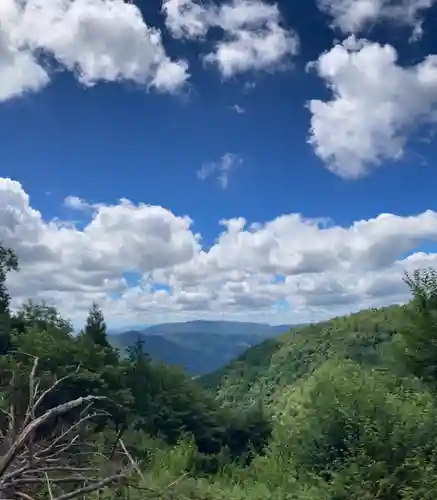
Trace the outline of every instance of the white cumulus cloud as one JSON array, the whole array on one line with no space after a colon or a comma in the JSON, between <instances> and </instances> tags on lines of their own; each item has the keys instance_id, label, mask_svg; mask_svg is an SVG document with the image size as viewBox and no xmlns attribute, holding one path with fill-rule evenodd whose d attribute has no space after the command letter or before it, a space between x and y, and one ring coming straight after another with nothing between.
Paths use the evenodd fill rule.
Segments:
<instances>
[{"instance_id":1,"label":"white cumulus cloud","mask_svg":"<svg viewBox=\"0 0 437 500\"><path fill-rule=\"evenodd\" d=\"M205 55L204 62L216 64L224 78L229 78L237 74L252 70L259 70L272 71L278 69L292 56L297 54L299 46L298 37L294 31L283 26L280 12L276 4L270 4L261 0L233 0L218 6L211 2L203 3L197 0L163 0L163 11L166 17L166 24L171 33L178 38L203 39L212 28L219 28L223 35L216 43L213 51Z\"/></svg>"},{"instance_id":2,"label":"white cumulus cloud","mask_svg":"<svg viewBox=\"0 0 437 500\"><path fill-rule=\"evenodd\" d=\"M32 208L29 196L18 182L0 177L0 242L17 250L22 270L11 275L8 282L16 306L27 298L48 301L80 325L92 301L97 300L103 308L110 325L120 325L200 318L248 319L281 323L315 320L357 309L405 301L409 293L402 281L403 270L437 265L437 253L420 253L421 242L437 242L437 212L429 211L407 217L383 214L373 219L357 221L348 227L337 226L324 220L305 219L301 214L286 214L264 223L249 224L243 217L221 221L222 228L212 246L203 245L201 237L193 231L193 222L189 217L177 215L162 207L134 203L124 199L113 205L95 204L87 223L80 226L45 220L42 213Z\"/></svg>"},{"instance_id":3,"label":"white cumulus cloud","mask_svg":"<svg viewBox=\"0 0 437 500\"><path fill-rule=\"evenodd\" d=\"M82 211L86 211L95 209L97 206L90 203L84 200L79 197L72 195L70 195L65 198L64 202L65 206L73 210Z\"/></svg>"},{"instance_id":4,"label":"white cumulus cloud","mask_svg":"<svg viewBox=\"0 0 437 500\"><path fill-rule=\"evenodd\" d=\"M318 0L319 8L333 18L333 26L337 27L345 33L359 33L367 27L372 24L379 21L390 21L396 24L413 27L413 38L419 37L422 33L422 19L423 13L435 3L435 0Z\"/></svg>"},{"instance_id":5,"label":"white cumulus cloud","mask_svg":"<svg viewBox=\"0 0 437 500\"><path fill-rule=\"evenodd\" d=\"M330 170L341 177L353 179L366 175L369 171L387 161L401 158L410 133L416 131L419 125L435 123L437 116L437 55L429 55L421 62L413 66L403 67L398 63L396 50L391 45L382 45L364 40L357 40L352 36L322 55L311 66L323 80L333 96L327 101L313 99L309 103L309 109L312 115L309 141L316 153L327 165Z\"/></svg>"},{"instance_id":6,"label":"white cumulus cloud","mask_svg":"<svg viewBox=\"0 0 437 500\"><path fill-rule=\"evenodd\" d=\"M138 7L122 0L2 0L0 6L0 69L2 76L0 80L0 101L19 96L28 91L37 91L49 83L51 78L50 64L42 61L48 56L62 68L73 72L83 85L88 86L101 82L129 81L142 86L154 88L159 91L172 92L180 88L188 79L187 62L180 60L172 60L166 55L159 30L148 26L144 20Z\"/></svg>"}]
</instances>

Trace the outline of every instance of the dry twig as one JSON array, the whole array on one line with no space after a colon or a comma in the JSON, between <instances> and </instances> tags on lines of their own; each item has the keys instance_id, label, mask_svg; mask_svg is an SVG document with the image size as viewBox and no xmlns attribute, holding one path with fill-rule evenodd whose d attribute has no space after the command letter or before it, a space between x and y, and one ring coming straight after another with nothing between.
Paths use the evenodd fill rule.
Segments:
<instances>
[{"instance_id":1,"label":"dry twig","mask_svg":"<svg viewBox=\"0 0 437 500\"><path fill-rule=\"evenodd\" d=\"M112 483L124 480L134 467L134 461L122 443L123 455L128 458L130 464L115 474L105 477L99 477L96 467L77 467L76 462L80 454L83 462L83 451L76 452L76 447L87 448L89 443L80 443L80 432L93 418L109 414L104 411L91 411L94 403L108 399L100 396L85 396L51 407L37 417L37 412L45 399L65 381L78 373L79 367L72 373L55 381L48 389L40 392L40 379L37 378L38 358L35 358L29 375L29 387L27 407L20 423L14 403L10 405L9 411L5 411L7 419L7 429L0 438L5 450L0 458L0 499L9 499L34 500L31 494L36 486L46 485L51 500L67 500L78 498L101 489ZM53 419L83 406L77 421L53 432L51 438L37 440L38 430ZM58 496L54 495L56 487L61 484L71 485ZM95 451L92 446L84 455L90 457ZM16 374L12 374L10 385L14 383ZM68 475L59 476L63 472Z\"/></svg>"}]
</instances>

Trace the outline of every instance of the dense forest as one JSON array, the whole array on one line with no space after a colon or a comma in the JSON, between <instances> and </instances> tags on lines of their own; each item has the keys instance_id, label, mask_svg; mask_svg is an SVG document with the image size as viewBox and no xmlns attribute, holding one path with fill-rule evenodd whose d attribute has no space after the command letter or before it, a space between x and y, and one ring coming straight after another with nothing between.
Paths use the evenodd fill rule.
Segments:
<instances>
[{"instance_id":1,"label":"dense forest","mask_svg":"<svg viewBox=\"0 0 437 500\"><path fill-rule=\"evenodd\" d=\"M49 305L30 302L11 312L7 275L20 269L14 250L0 247L0 499L43 500L95 499L106 500L174 499L223 500L263 499L342 500L368 499L401 500L436 499L437 486L437 272L423 269L405 277L413 295L407 305L366 311L314 325L302 326L250 349L224 369L195 381L179 370L150 359L141 337L122 356L109 342L104 317L97 304L92 304L84 329L75 335L71 324Z\"/></svg>"}]
</instances>

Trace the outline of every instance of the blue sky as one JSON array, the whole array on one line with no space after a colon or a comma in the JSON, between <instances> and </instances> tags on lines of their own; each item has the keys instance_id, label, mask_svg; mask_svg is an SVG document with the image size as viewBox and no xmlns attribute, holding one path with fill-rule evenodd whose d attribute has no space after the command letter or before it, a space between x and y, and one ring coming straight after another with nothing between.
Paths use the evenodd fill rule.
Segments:
<instances>
[{"instance_id":1,"label":"blue sky","mask_svg":"<svg viewBox=\"0 0 437 500\"><path fill-rule=\"evenodd\" d=\"M243 0L214 4L193 2L201 11L176 9L189 0L167 0L167 12L160 1L138 1L129 6L117 0L63 0L58 2L63 24L55 25L54 4L43 0L40 29L29 18L34 0L25 1L28 12L18 10L14 0L8 0L0 13L7 20L0 32L9 44L10 53L0 54L0 70L9 81L0 88L0 161L3 186L0 190L0 237L22 253L22 277L11 277L11 287L20 301L29 295L55 303L63 312L80 320L94 295L108 311L114 324L198 317L267 318L271 323L307 319L406 298L400 288L382 298L369 292L376 282L399 277L411 264L403 259L416 255L414 263L433 262L437 232L432 211L436 210L435 117L437 102L436 22L437 4L419 11L414 0L402 0L409 16L388 1L357 0L354 6L346 0L264 2ZM145 231L136 257L126 257L128 239L107 232L128 226L128 219L101 223L106 239L88 243L110 266L98 265L99 277L85 290L77 277L88 268L83 252L73 258L73 238L88 239L87 227L101 217L106 207L119 207L121 197L130 200L134 206L157 206L179 218L189 216L192 249L176 259L150 266L140 262L151 253L156 237L141 225L132 231ZM251 255L259 246L255 228L228 245L221 242L216 254L208 253L224 230L219 221L239 218L262 225L298 213L322 231L328 224L338 242L321 249L316 235L306 241L296 226L286 223L288 235L275 228L269 239L281 249L268 266L247 261L227 264L233 251ZM138 23L159 29L163 39L154 53L160 65L152 66L142 53L149 49ZM184 265L195 271L214 259L214 268L227 273L204 287L211 270L195 285L187 279ZM373 238L371 244L351 226L357 221L368 221L386 213L395 215L396 231L379 219L365 232ZM388 246L385 265L367 266L350 256L357 250L372 261L374 247ZM311 269L295 270L317 246L317 255L336 254L324 267L313 254ZM107 243L121 246L117 255L108 257L102 249ZM366 17L354 9L359 2L373 5ZM35 256L46 245L53 262ZM66 281L70 293L77 294L76 306L67 303ZM309 300L318 293L331 295L331 300ZM57 278L45 284L42 276L53 271ZM220 293L239 288L239 299ZM169 295L155 308L158 293ZM38 227L30 236L26 231L30 225ZM170 235L161 237L170 249ZM236 50L249 50L248 54L234 55ZM64 276L66 267L76 276ZM277 288L262 288L267 281ZM118 279L119 287L106 287ZM287 242L299 240L296 249ZM310 105L316 101L329 108ZM244 273L230 279L229 273Z\"/></svg>"}]
</instances>

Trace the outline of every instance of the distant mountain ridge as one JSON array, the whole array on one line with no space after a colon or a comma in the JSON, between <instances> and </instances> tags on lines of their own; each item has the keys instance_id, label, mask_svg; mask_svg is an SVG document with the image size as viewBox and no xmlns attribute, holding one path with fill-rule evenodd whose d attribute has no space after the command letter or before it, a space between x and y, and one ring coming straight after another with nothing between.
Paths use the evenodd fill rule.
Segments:
<instances>
[{"instance_id":1,"label":"distant mountain ridge","mask_svg":"<svg viewBox=\"0 0 437 500\"><path fill-rule=\"evenodd\" d=\"M158 324L135 329L140 331L145 334L161 335L174 334L197 333L210 333L226 335L233 334L259 334L265 336L274 335L286 331L292 327L292 325L273 325L253 322L225 321L193 320L191 321L167 323Z\"/></svg>"},{"instance_id":2,"label":"distant mountain ridge","mask_svg":"<svg viewBox=\"0 0 437 500\"><path fill-rule=\"evenodd\" d=\"M251 347L260 343L267 339L273 338L289 330L292 325L272 325L249 322L215 321L196 320L185 322L159 324L140 329L130 330L120 333L111 334L109 338L114 346L122 350L131 345L140 337L144 340L146 352L155 360L182 367L193 376L203 375L219 369Z\"/></svg>"}]
</instances>

